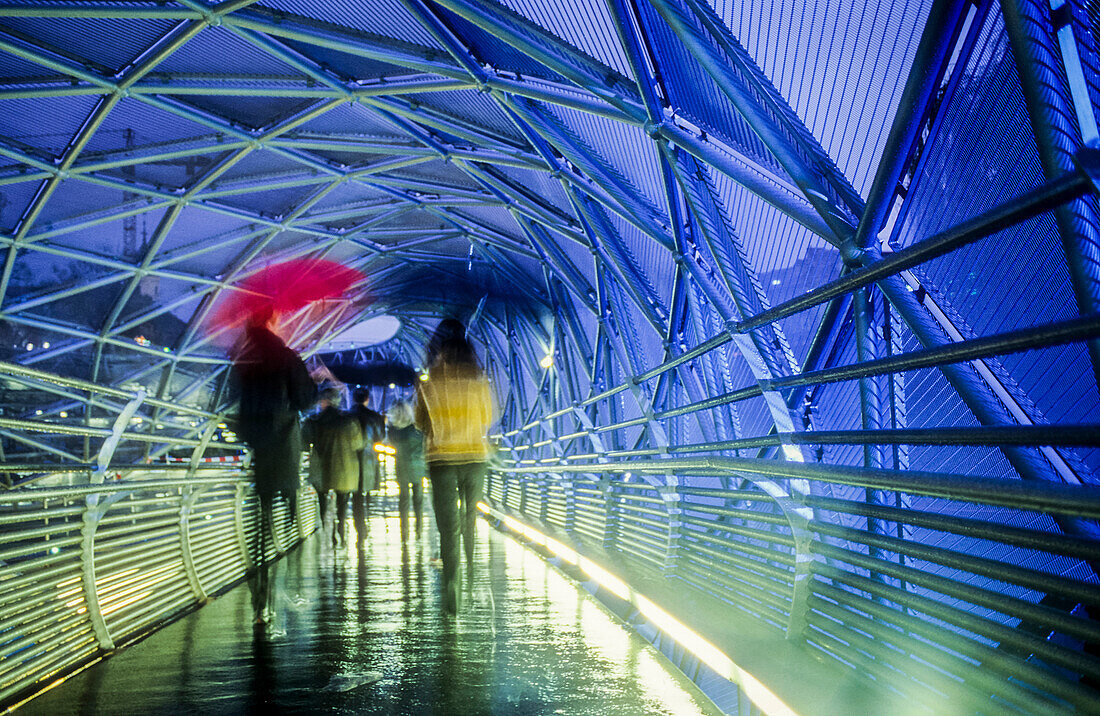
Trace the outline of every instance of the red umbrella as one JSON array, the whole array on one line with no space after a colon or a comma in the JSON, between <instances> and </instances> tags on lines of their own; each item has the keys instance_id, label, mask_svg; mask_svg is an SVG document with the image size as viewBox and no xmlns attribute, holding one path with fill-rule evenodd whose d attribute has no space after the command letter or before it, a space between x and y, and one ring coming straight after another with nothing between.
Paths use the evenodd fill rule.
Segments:
<instances>
[{"instance_id":1,"label":"red umbrella","mask_svg":"<svg viewBox=\"0 0 1100 716\"><path fill-rule=\"evenodd\" d=\"M211 331L224 335L246 324L254 318L271 314L276 317L296 311L314 302L341 297L355 284L365 278L361 272L330 260L318 259L293 259L263 268L251 274L223 294L208 321Z\"/></svg>"}]
</instances>

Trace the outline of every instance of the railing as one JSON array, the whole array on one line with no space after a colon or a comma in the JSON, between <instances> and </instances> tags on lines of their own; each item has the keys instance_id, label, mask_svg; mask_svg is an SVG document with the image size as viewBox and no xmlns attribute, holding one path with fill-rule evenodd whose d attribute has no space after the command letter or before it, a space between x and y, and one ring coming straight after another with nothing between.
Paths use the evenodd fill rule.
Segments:
<instances>
[{"instance_id":1,"label":"railing","mask_svg":"<svg viewBox=\"0 0 1100 716\"><path fill-rule=\"evenodd\" d=\"M133 472L126 481L63 487L23 487L0 493L0 704L9 704L196 605L243 579L258 555L259 504L249 483L240 471L204 470L182 479ZM297 514L290 514L284 501L276 501L274 513L274 551L269 543L263 559L271 560L313 532L317 524L317 504L312 488L304 486L297 501Z\"/></svg>"},{"instance_id":2,"label":"railing","mask_svg":"<svg viewBox=\"0 0 1100 716\"><path fill-rule=\"evenodd\" d=\"M918 276L931 262L1097 189L1100 154L1083 150L1077 171L1055 179L955 227L885 255L871 254L849 273L771 308L739 304L737 320L692 327L693 347L669 340L660 364L617 378L567 405L547 403L546 413L500 435L502 463L488 485L491 503L553 528L579 551L594 545L659 571L682 586L707 593L765 625L933 711L1100 711L1100 525L1100 492L1095 471L1073 449L1100 447L1100 427L1091 415L1070 415L1050 424L1020 394L1003 362L1016 354L1078 343L1081 354L1100 337L1100 313L1035 325L1017 321L995 334L968 338L921 284ZM775 326L819 305L838 327L845 300L853 306L854 347L827 360L832 330L819 330L800 369L787 370ZM951 406L924 405L921 415L906 414L906 390L928 403L928 394L949 396ZM880 324L865 299L872 288L882 296ZM830 408L824 426L812 418L816 399ZM877 353L860 346L864 339L883 343ZM909 469L916 459L932 472Z\"/></svg>"},{"instance_id":3,"label":"railing","mask_svg":"<svg viewBox=\"0 0 1100 716\"><path fill-rule=\"evenodd\" d=\"M920 704L980 712L1010 708L1043 714L1058 708L1097 712L1100 694L1090 686L1100 680L1100 659L1089 645L1100 644L1100 626L1087 611L1100 605L1100 585L1085 563L1100 554L1099 540L1017 525L1032 512L1093 520L1100 516L1100 489L1017 483L957 476L911 474L900 490L912 507L901 508L820 496L825 488L840 485L880 487L887 471L779 463L779 475L748 460L709 458L563 466L558 480L534 479L535 467L492 474L488 488L489 502L572 537L571 546L584 554L587 545L616 552L687 587L710 594L776 630L776 636L798 639ZM681 484L664 488L621 478L624 473L676 473ZM811 480L811 493L774 494L785 472ZM983 555L941 546L952 536L975 537L988 547ZM858 527L870 516L899 525L905 538ZM983 506L998 509L994 518L972 516Z\"/></svg>"}]
</instances>

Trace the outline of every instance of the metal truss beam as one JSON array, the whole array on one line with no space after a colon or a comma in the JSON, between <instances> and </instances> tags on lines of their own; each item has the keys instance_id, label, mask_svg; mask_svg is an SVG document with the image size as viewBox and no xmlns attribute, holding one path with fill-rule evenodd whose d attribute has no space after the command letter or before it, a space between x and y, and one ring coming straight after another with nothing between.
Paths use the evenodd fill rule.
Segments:
<instances>
[{"instance_id":1,"label":"metal truss beam","mask_svg":"<svg viewBox=\"0 0 1100 716\"><path fill-rule=\"evenodd\" d=\"M1075 171L1078 154L1083 142L1071 88L1067 86L1061 60L1056 49L1057 37L1049 28L1050 5L1029 0L1001 0L1000 4L1044 174L1048 181L1067 172ZM1054 214L1079 314L1085 316L1100 312L1100 199L1094 194L1089 194L1056 208ZM1094 340L1087 343L1096 386L1100 390L1100 341ZM1086 130L1095 133L1095 126Z\"/></svg>"},{"instance_id":2,"label":"metal truss beam","mask_svg":"<svg viewBox=\"0 0 1100 716\"><path fill-rule=\"evenodd\" d=\"M691 0L684 0L686 6L675 0L648 0L674 31L691 55L697 60L768 148L831 230L833 242L841 246L853 233L864 204L858 195L825 152L792 112L778 101L778 95L710 7ZM707 28L707 36L696 22Z\"/></svg>"}]
</instances>

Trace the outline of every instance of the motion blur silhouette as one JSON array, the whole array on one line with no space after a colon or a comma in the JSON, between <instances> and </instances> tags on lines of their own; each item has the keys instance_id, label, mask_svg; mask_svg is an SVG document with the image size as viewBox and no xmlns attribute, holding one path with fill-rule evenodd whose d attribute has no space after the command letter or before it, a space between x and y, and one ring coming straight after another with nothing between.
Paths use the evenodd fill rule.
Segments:
<instances>
[{"instance_id":1,"label":"motion blur silhouette","mask_svg":"<svg viewBox=\"0 0 1100 716\"><path fill-rule=\"evenodd\" d=\"M477 504L482 495L489 456L487 433L493 418L493 403L488 380L466 335L466 325L455 319L445 319L439 324L427 347L428 380L421 383L416 410L416 424L426 437L428 470L432 488L432 501L440 536L440 544L443 567L443 608L452 614L458 610L457 574L460 536L465 549L468 572L472 571Z\"/></svg>"}]
</instances>

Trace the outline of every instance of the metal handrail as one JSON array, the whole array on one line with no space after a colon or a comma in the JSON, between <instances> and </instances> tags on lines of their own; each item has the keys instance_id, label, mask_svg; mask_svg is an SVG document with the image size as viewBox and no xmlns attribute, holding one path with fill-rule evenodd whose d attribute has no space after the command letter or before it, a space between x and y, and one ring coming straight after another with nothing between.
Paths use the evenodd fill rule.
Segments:
<instances>
[{"instance_id":1,"label":"metal handrail","mask_svg":"<svg viewBox=\"0 0 1100 716\"><path fill-rule=\"evenodd\" d=\"M1078 680L1100 678L1100 659L1080 647L1081 643L1100 643L1100 624L1090 619L1083 605L1100 606L1100 588L1089 577L1089 570L1022 568L1006 549L1090 561L1100 556L1100 534L1067 536L1015 524L1015 514L1053 513L1086 520L1100 517L1100 488L737 458L666 459L518 468L498 467L490 478L489 498L496 508L545 524L522 500L508 499L508 494L528 494L522 485L536 475L557 485L558 501L574 512L582 502L587 528L570 515L550 521L560 539L583 555L588 545L621 553L691 588L714 595L767 624L783 623L787 638L808 642L905 695L929 704L943 699L972 704L1000 702L1030 711L1071 707L1090 712L1100 708L1100 694L1081 685ZM623 483L608 478L625 474L720 475L747 480L753 489L670 485L663 488L667 504L680 512L669 524L651 518L634 490L622 491ZM862 528L868 516L890 521L900 530L920 529L986 540L1000 551L971 553ZM941 509L880 505L828 496L834 485L855 485L915 496ZM788 480L808 481L810 488L777 496L761 488L781 486ZM1009 508L1003 523L989 520L988 510L977 516L967 505ZM580 498L577 487L595 488L602 499ZM1055 595L1065 603L1040 601L1035 593ZM658 487L638 482L625 487L654 490ZM579 472L586 481L571 481Z\"/></svg>"},{"instance_id":2,"label":"metal handrail","mask_svg":"<svg viewBox=\"0 0 1100 716\"><path fill-rule=\"evenodd\" d=\"M245 528L256 523L259 507L245 473L223 470L219 475L200 475L186 479L148 478L88 485L14 488L0 494L0 633L6 646L0 657L0 705L15 703L60 677L145 631L152 630L244 578L252 562L258 530ZM313 532L318 521L315 493L307 484L299 493L296 513L288 516L278 501L275 544L280 554Z\"/></svg>"}]
</instances>

